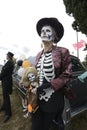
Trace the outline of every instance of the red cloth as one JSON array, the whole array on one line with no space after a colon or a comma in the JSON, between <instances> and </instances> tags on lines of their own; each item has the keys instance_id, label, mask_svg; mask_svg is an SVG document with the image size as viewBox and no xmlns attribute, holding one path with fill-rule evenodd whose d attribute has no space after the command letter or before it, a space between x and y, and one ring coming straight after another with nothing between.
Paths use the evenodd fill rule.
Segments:
<instances>
[{"instance_id":1,"label":"red cloth","mask_svg":"<svg viewBox=\"0 0 87 130\"><path fill-rule=\"evenodd\" d=\"M81 41L73 44L72 44L74 48L75 50L76 48L76 50L81 48L85 46L86 42L83 40L79 40Z\"/></svg>"}]
</instances>

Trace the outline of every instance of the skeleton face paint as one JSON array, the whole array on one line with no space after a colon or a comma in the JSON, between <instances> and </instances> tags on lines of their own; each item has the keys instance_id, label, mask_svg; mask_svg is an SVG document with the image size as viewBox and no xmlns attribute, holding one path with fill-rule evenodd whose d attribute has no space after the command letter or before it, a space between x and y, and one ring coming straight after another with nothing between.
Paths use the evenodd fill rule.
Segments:
<instances>
[{"instance_id":1,"label":"skeleton face paint","mask_svg":"<svg viewBox=\"0 0 87 130\"><path fill-rule=\"evenodd\" d=\"M46 41L49 42L53 40L53 32L51 26L44 26L43 28L42 26L41 33L41 37L42 41Z\"/></svg>"},{"instance_id":2,"label":"skeleton face paint","mask_svg":"<svg viewBox=\"0 0 87 130\"><path fill-rule=\"evenodd\" d=\"M35 74L31 73L29 73L28 76L29 81L32 82L35 80Z\"/></svg>"}]
</instances>

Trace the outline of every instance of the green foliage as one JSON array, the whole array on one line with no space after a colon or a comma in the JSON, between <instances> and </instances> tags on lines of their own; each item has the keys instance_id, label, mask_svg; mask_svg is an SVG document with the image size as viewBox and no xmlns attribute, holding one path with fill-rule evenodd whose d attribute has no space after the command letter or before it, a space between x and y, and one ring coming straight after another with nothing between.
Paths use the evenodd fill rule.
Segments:
<instances>
[{"instance_id":1,"label":"green foliage","mask_svg":"<svg viewBox=\"0 0 87 130\"><path fill-rule=\"evenodd\" d=\"M73 29L77 31L81 31L82 33L87 35L87 0L63 0L66 10L66 13L71 16L74 17L75 20L72 24Z\"/></svg>"}]
</instances>

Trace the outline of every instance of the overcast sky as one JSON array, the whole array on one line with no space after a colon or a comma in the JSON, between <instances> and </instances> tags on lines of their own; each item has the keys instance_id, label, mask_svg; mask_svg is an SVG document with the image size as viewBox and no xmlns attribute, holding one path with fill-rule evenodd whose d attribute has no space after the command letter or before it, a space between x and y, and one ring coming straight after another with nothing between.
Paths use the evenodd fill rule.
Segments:
<instances>
[{"instance_id":1,"label":"overcast sky","mask_svg":"<svg viewBox=\"0 0 87 130\"><path fill-rule=\"evenodd\" d=\"M41 46L41 40L36 31L36 24L39 19L43 17L55 17L59 19L59 21L63 24L65 31L64 30L64 35L62 39L58 44L60 46L67 47L70 51L71 54L77 55L77 53L75 49L73 48L72 44L76 43L77 41L76 32L73 30L71 25L73 21L73 18L67 15L65 11L65 7L63 3L63 0L0 0L0 55L0 63L2 63L5 58L6 54L8 51L12 51L15 55L16 59L17 58L21 56L26 56L26 58L30 56L31 55L36 55L39 50L41 49L40 44ZM83 59L86 54L87 53L83 51L83 48L79 50L79 56L81 60ZM85 35L80 33L79 32L78 37L79 42L81 39L86 41L87 39Z\"/></svg>"}]
</instances>

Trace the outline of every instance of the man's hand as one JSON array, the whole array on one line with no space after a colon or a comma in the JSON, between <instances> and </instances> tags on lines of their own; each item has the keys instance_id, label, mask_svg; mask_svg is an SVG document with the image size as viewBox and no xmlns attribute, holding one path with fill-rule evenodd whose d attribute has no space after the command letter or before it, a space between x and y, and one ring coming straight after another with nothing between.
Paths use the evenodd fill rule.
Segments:
<instances>
[{"instance_id":1,"label":"man's hand","mask_svg":"<svg viewBox=\"0 0 87 130\"><path fill-rule=\"evenodd\" d=\"M37 88L37 94L40 94L44 93L44 89L46 89L53 86L51 84L50 82L43 84Z\"/></svg>"}]
</instances>

